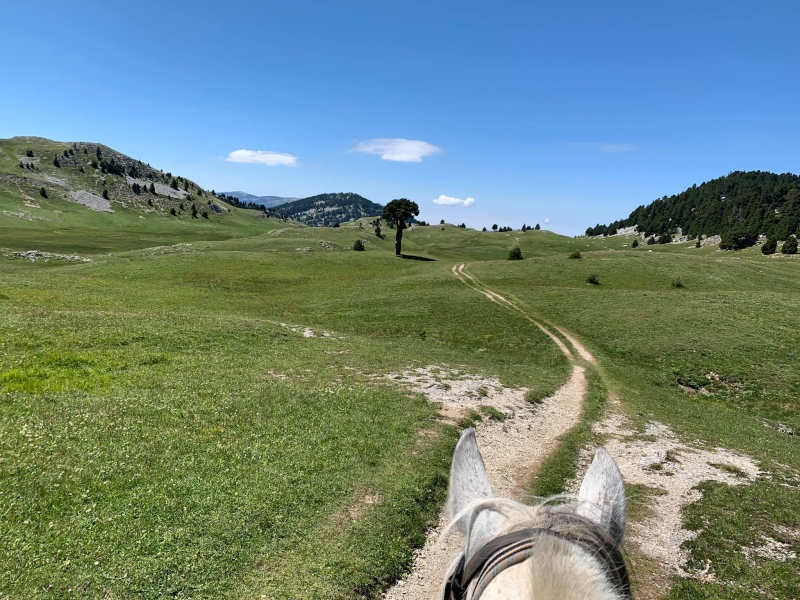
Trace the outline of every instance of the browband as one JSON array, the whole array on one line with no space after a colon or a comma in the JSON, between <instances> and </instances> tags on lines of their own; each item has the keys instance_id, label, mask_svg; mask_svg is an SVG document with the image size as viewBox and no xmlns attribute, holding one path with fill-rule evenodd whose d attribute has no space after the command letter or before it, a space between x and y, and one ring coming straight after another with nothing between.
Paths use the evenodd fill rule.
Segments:
<instances>
[{"instance_id":1,"label":"browband","mask_svg":"<svg viewBox=\"0 0 800 600\"><path fill-rule=\"evenodd\" d=\"M446 581L443 592L443 600L465 600L469 586L474 580L476 584L472 599L477 600L490 582L502 571L526 560L532 556L536 544L535 537L545 535L554 537L579 546L591 554L595 554L596 548L586 539L571 537L551 529L537 528L526 528L495 538L483 545L466 563L463 551L455 568ZM626 570L613 568L605 564L607 574L612 581L621 591L629 593L630 587ZM618 549L614 549L611 564L624 564Z\"/></svg>"}]
</instances>

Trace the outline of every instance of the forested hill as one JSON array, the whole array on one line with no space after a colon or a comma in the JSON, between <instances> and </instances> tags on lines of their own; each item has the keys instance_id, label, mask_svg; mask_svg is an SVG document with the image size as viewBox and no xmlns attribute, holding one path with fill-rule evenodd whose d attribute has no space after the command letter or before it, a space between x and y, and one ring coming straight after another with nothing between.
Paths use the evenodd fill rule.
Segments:
<instances>
[{"instance_id":1,"label":"forested hill","mask_svg":"<svg viewBox=\"0 0 800 600\"><path fill-rule=\"evenodd\" d=\"M375 203L355 193L326 193L287 203L277 208L281 214L299 221L311 226L330 226L353 219L364 217L381 216L383 209L383 205Z\"/></svg>"},{"instance_id":2,"label":"forested hill","mask_svg":"<svg viewBox=\"0 0 800 600\"><path fill-rule=\"evenodd\" d=\"M761 234L783 240L796 233L800 224L800 177L791 173L779 174L759 171L737 172L692 187L679 194L659 199L646 206L640 206L632 212L628 218L605 225L597 225L586 230L587 235L611 235L621 228L635 226L646 236L676 233L680 227L683 234L692 237L700 235L721 235L723 239L743 234L752 239Z\"/></svg>"}]
</instances>

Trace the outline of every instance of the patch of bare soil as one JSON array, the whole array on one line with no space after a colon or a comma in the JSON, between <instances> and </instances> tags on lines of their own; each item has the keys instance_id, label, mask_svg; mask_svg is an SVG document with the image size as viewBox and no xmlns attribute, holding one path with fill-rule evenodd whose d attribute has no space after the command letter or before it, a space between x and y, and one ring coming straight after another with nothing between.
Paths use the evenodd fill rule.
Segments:
<instances>
[{"instance_id":1,"label":"patch of bare soil","mask_svg":"<svg viewBox=\"0 0 800 600\"><path fill-rule=\"evenodd\" d=\"M626 483L643 485L659 491L648 498L648 510L642 520L629 523L626 542L633 545L634 553L640 553L649 569L637 569L639 587L649 592L638 594L642 598L658 597L667 585L669 578L676 575L708 580L710 564L702 572L690 573L683 570L689 557L681 545L698 534L682 528L682 511L685 506L701 499L703 494L695 488L703 481L715 481L737 486L752 482L763 472L752 458L721 448L707 450L685 444L666 426L657 422L649 423L642 435L627 428L626 418L619 412L619 401L612 401L607 418L595 426L595 431L607 437L605 447L617 462ZM582 462L587 468L591 459L590 452L586 449ZM582 476L582 472L573 484L576 491Z\"/></svg>"},{"instance_id":2,"label":"patch of bare soil","mask_svg":"<svg viewBox=\"0 0 800 600\"><path fill-rule=\"evenodd\" d=\"M579 421L587 383L583 367L575 366L569 380L552 396L533 406L524 399L526 389L507 388L496 379L469 375L458 370L430 366L402 372L389 377L428 397L429 401L440 404L440 411L445 418L456 419L473 410L480 412L482 406L489 406L506 415L504 422L485 417L476 427L476 436L496 495L524 501L526 484L543 460L556 448L559 438ZM443 513L438 525L428 532L424 547L416 551L412 572L385 593L386 599L425 600L436 598L440 590L446 569L464 543L457 534L443 541L440 535L448 523Z\"/></svg>"},{"instance_id":3,"label":"patch of bare soil","mask_svg":"<svg viewBox=\"0 0 800 600\"><path fill-rule=\"evenodd\" d=\"M331 332L325 331L315 331L310 328L282 323L280 323L281 326L295 333L301 334L303 337L308 338L320 337L336 339Z\"/></svg>"}]
</instances>

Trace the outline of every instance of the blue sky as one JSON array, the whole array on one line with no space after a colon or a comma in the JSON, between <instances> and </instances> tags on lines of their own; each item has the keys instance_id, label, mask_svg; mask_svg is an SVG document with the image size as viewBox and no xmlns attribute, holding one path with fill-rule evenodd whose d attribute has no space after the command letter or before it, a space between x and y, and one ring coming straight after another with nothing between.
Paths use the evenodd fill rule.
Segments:
<instances>
[{"instance_id":1,"label":"blue sky","mask_svg":"<svg viewBox=\"0 0 800 600\"><path fill-rule=\"evenodd\" d=\"M35 135L66 141L96 141L220 191L241 190L263 195L304 196L331 191L354 191L380 203L403 196L419 202L422 218L479 226L536 224L567 234L580 234L587 226L624 217L636 206L734 170L800 171L800 46L797 42L799 2L470 2L269 2L5 3L0 18L3 34L0 136ZM469 206L434 204L440 196L472 201Z\"/></svg>"}]
</instances>

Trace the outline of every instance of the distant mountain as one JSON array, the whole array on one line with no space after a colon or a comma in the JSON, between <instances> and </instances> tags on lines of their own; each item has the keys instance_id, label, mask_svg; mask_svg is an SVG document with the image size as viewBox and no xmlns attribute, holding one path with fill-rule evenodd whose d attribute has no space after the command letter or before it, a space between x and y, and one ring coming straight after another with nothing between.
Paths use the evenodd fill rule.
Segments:
<instances>
[{"instance_id":1,"label":"distant mountain","mask_svg":"<svg viewBox=\"0 0 800 600\"><path fill-rule=\"evenodd\" d=\"M326 193L290 202L282 205L276 209L283 215L302 222L310 226L328 226L354 219L365 217L380 216L383 211L383 205L375 203L355 193Z\"/></svg>"},{"instance_id":2,"label":"distant mountain","mask_svg":"<svg viewBox=\"0 0 800 600\"><path fill-rule=\"evenodd\" d=\"M635 226L644 236L668 234L675 234L680 227L682 234L691 238L700 235L722 235L723 246L728 238L743 237L754 242L760 234L783 240L798 232L800 224L800 176L789 173L779 174L759 171L737 172L691 187L677 195L663 197L647 205L639 206L625 219L606 225L597 225L586 230L586 235L613 235L619 229Z\"/></svg>"},{"instance_id":3,"label":"distant mountain","mask_svg":"<svg viewBox=\"0 0 800 600\"><path fill-rule=\"evenodd\" d=\"M223 195L235 197L242 201L262 205L268 208L279 206L299 199L295 197L262 196L258 196L240 191L233 191L231 192L223 192Z\"/></svg>"}]
</instances>

